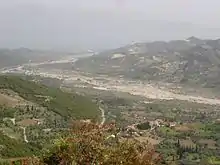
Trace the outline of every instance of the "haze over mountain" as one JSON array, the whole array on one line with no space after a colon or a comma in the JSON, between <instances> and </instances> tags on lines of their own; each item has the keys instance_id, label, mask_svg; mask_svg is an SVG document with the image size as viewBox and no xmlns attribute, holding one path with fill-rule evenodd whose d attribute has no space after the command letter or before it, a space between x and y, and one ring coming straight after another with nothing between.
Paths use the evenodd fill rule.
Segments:
<instances>
[{"instance_id":1,"label":"haze over mountain","mask_svg":"<svg viewBox=\"0 0 220 165\"><path fill-rule=\"evenodd\" d=\"M97 55L85 59L81 59L76 62L74 67L84 71L89 72L118 76L120 75L129 78L136 80L148 80L171 82L186 84L191 84L214 88L219 86L220 64L220 40L203 40L195 37L191 37L184 40L174 40L167 42L163 41L159 41L147 43L136 43L115 49L103 52Z\"/></svg>"},{"instance_id":2,"label":"haze over mountain","mask_svg":"<svg viewBox=\"0 0 220 165\"><path fill-rule=\"evenodd\" d=\"M164 2L158 1L142 0L134 1L130 0L120 1L83 0L79 1L75 0L67 0L61 1L55 0L34 0L30 1L24 0L10 0L6 1L0 0L0 19L1 23L0 30L0 47L8 47L13 48L22 47L48 49L69 49L73 50L78 49L96 49L117 47L135 41L168 40L172 39L185 38L193 35L204 38L212 38L219 37L219 33L220 24L217 22L219 13L218 7L220 2L216 0L206 1L202 1L197 0L191 1L178 2L171 0Z\"/></svg>"}]
</instances>

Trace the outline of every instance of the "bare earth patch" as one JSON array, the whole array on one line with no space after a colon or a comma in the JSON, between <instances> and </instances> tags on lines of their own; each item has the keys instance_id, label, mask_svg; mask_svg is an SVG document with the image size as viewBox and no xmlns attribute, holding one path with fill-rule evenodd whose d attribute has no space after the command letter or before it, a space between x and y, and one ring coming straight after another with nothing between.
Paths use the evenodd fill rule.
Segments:
<instances>
[{"instance_id":1,"label":"bare earth patch","mask_svg":"<svg viewBox=\"0 0 220 165\"><path fill-rule=\"evenodd\" d=\"M38 121L33 119L25 119L16 123L19 125L25 127L32 125L37 125L38 123Z\"/></svg>"},{"instance_id":2,"label":"bare earth patch","mask_svg":"<svg viewBox=\"0 0 220 165\"><path fill-rule=\"evenodd\" d=\"M3 105L9 107L15 107L19 105L27 105L27 104L31 105L34 104L26 100L21 97L15 92L11 90L5 89L0 89L0 105Z\"/></svg>"},{"instance_id":3,"label":"bare earth patch","mask_svg":"<svg viewBox=\"0 0 220 165\"><path fill-rule=\"evenodd\" d=\"M179 125L173 128L176 129L174 130L181 132L187 132L192 130L193 129L186 125Z\"/></svg>"},{"instance_id":4,"label":"bare earth patch","mask_svg":"<svg viewBox=\"0 0 220 165\"><path fill-rule=\"evenodd\" d=\"M152 145L158 145L162 140L162 138L157 137L153 138L148 136L143 136L141 137L135 137L135 139L141 142L146 142L151 144Z\"/></svg>"},{"instance_id":5,"label":"bare earth patch","mask_svg":"<svg viewBox=\"0 0 220 165\"><path fill-rule=\"evenodd\" d=\"M193 147L191 146L195 147L195 143L191 140L190 139L186 140L180 140L180 145L183 146L188 146Z\"/></svg>"},{"instance_id":6,"label":"bare earth patch","mask_svg":"<svg viewBox=\"0 0 220 165\"><path fill-rule=\"evenodd\" d=\"M2 94L0 94L0 105L3 105L9 107L14 107L19 104L19 100L16 99L12 97Z\"/></svg>"},{"instance_id":7,"label":"bare earth patch","mask_svg":"<svg viewBox=\"0 0 220 165\"><path fill-rule=\"evenodd\" d=\"M216 149L217 148L216 145L216 141L215 141L211 139L202 139L197 142L202 145L208 145L206 146L210 149Z\"/></svg>"},{"instance_id":8,"label":"bare earth patch","mask_svg":"<svg viewBox=\"0 0 220 165\"><path fill-rule=\"evenodd\" d=\"M0 92L0 105L4 105L10 107L14 107L18 105L26 103L26 101L18 95L18 94L11 90L5 89L1 89Z\"/></svg>"}]
</instances>

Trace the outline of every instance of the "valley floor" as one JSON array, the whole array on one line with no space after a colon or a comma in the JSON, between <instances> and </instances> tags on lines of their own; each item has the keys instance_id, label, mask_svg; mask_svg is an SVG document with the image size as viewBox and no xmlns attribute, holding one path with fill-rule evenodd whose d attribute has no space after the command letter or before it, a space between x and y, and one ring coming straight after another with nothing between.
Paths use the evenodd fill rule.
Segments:
<instances>
[{"instance_id":1,"label":"valley floor","mask_svg":"<svg viewBox=\"0 0 220 165\"><path fill-rule=\"evenodd\" d=\"M170 89L170 84L166 86L166 84L160 85L157 83L137 81L132 81L126 80L121 77L109 77L105 75L96 76L76 71L68 70L55 69L51 67L52 69L44 68L45 62L44 64L40 63L39 66L36 63L32 68L32 69L28 71L21 67L17 68L12 71L9 68L8 73L23 73L29 75L39 75L45 77L49 77L53 78L62 79L65 84L78 84L78 87L87 87L89 86L93 88L101 90L116 91L126 92L133 95L137 95L152 99L167 100L181 100L185 101L201 103L205 104L216 105L216 104L220 105L220 99L201 96L194 94L195 95L185 93L183 94L177 92L181 90L181 87L174 84L173 85L172 89ZM54 64L48 63L52 65ZM8 71L3 71L6 72Z\"/></svg>"}]
</instances>

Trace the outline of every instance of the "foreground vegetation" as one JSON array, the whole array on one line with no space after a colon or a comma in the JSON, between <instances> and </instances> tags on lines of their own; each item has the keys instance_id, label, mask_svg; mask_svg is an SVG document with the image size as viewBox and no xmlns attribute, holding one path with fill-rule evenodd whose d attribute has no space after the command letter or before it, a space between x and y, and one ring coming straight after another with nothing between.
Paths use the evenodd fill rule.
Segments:
<instances>
[{"instance_id":1,"label":"foreground vegetation","mask_svg":"<svg viewBox=\"0 0 220 165\"><path fill-rule=\"evenodd\" d=\"M11 159L6 159L2 160L2 164L7 164L15 162L15 163L20 164L24 163L36 165L71 165L69 164L78 165L86 164L99 165L162 165L178 165L182 164L187 165L208 165L219 164L219 160L217 157L211 156L207 159L202 159L201 161L197 161L199 157L199 153L204 149L197 145L183 145L180 139L175 142L171 140L173 139L163 141L160 146L156 147L156 148L149 143L140 142L132 138L123 138L118 135L120 129L116 128L114 123L105 125L100 125L93 123L85 121L78 121L73 123L72 129L67 133L57 139L53 140L53 145L49 147L45 147L37 157L29 156L31 157L23 157ZM162 154L165 148L166 148L166 155ZM191 161L187 160L186 157L191 157Z\"/></svg>"},{"instance_id":2,"label":"foreground vegetation","mask_svg":"<svg viewBox=\"0 0 220 165\"><path fill-rule=\"evenodd\" d=\"M42 156L38 157L16 159L12 160L5 160L5 164L14 162L18 164L24 162L29 164L31 163L35 165L68 165L72 164L77 165L87 164L98 165L120 165L118 164L127 165L160 165L163 159L154 151L153 147L148 144L138 142L134 140L120 140L117 136L117 130L114 124L110 124L102 126L93 123L81 122L75 122L70 132L65 136L54 141L54 143L52 147L43 151Z\"/></svg>"},{"instance_id":3,"label":"foreground vegetation","mask_svg":"<svg viewBox=\"0 0 220 165\"><path fill-rule=\"evenodd\" d=\"M47 153L47 154L43 156L43 162L47 164L80 164L98 164L109 165L113 164L140 165L148 165L159 164L160 157L156 154L154 150L148 144L138 143L137 141L125 139L121 141L117 135L117 131L116 127L112 124L101 126L96 124L90 123L74 123L74 126L70 135L65 138L61 139L55 143L54 148Z\"/></svg>"}]
</instances>

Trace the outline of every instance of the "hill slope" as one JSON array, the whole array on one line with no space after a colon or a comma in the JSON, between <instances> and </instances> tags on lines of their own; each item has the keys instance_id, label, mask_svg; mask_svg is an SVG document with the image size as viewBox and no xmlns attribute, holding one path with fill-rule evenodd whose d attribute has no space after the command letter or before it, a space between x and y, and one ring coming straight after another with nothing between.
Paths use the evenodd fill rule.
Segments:
<instances>
[{"instance_id":1,"label":"hill slope","mask_svg":"<svg viewBox=\"0 0 220 165\"><path fill-rule=\"evenodd\" d=\"M64 117L86 118L90 118L97 119L99 115L98 115L97 111L98 109L96 105L92 103L89 99L82 96L66 93L58 89L54 88L50 88L43 85L37 84L34 82L24 80L18 77L8 76L0 76L0 89L8 89L12 90L17 93L20 96L26 100L36 103L44 107L47 107L48 110L56 113Z\"/></svg>"},{"instance_id":2,"label":"hill slope","mask_svg":"<svg viewBox=\"0 0 220 165\"><path fill-rule=\"evenodd\" d=\"M0 157L6 158L15 157L29 156L36 154L46 146L53 144L53 140L67 131L73 119L91 119L96 121L100 121L101 113L98 106L88 98L74 94L66 93L57 88L48 87L32 81L25 80L19 77L13 76L0 76L0 149ZM18 147L22 152L15 148Z\"/></svg>"},{"instance_id":3,"label":"hill slope","mask_svg":"<svg viewBox=\"0 0 220 165\"><path fill-rule=\"evenodd\" d=\"M218 78L220 74L220 40L204 40L193 37L191 37L186 40L177 40L168 42L158 41L150 43L136 43L123 47L116 49L103 52L96 56L93 56L89 58L81 59L76 62L75 67L80 70L94 73L98 73L111 75L115 76L118 75L122 75L128 78L134 79L147 80L152 80L168 82L172 82L190 84L199 84L205 87L220 87Z\"/></svg>"}]
</instances>

